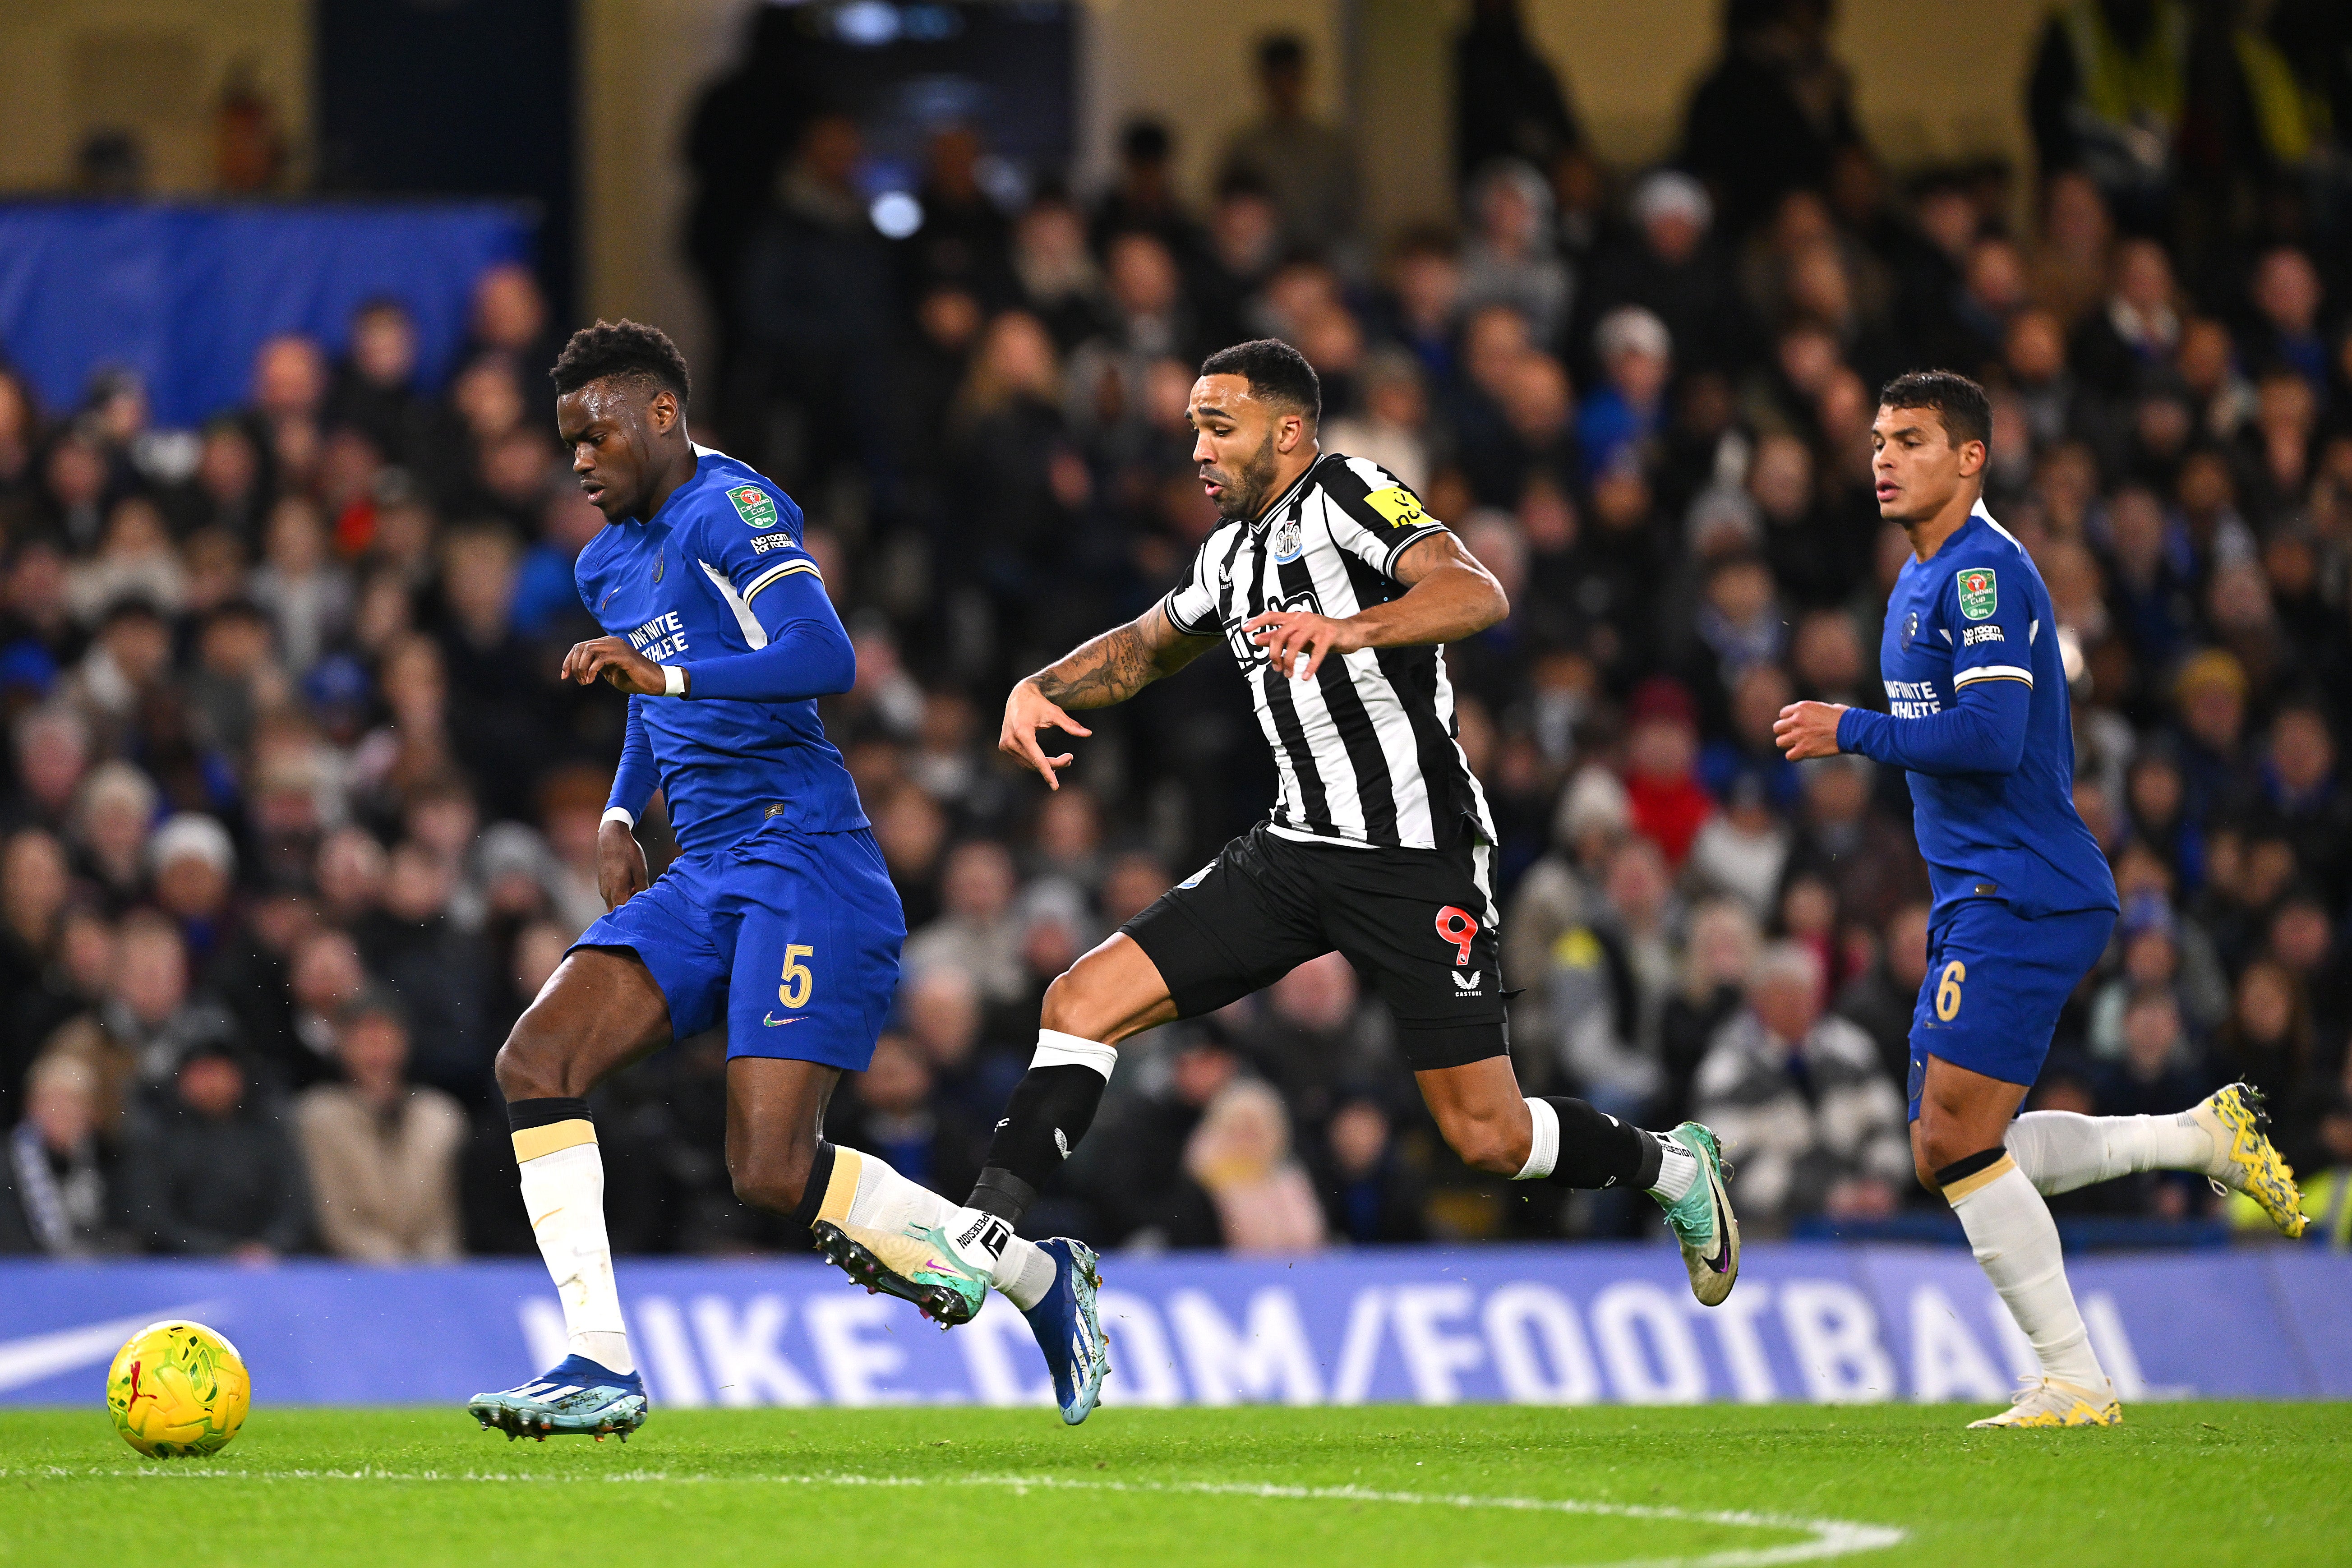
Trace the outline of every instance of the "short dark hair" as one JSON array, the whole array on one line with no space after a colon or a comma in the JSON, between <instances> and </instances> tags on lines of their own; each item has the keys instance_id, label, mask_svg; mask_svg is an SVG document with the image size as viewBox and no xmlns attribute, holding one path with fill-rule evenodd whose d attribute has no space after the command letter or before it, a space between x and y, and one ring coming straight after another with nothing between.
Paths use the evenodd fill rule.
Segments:
<instances>
[{"instance_id":1,"label":"short dark hair","mask_svg":"<svg viewBox=\"0 0 2352 1568\"><path fill-rule=\"evenodd\" d=\"M164 625L169 624L159 605L152 599L131 590L107 602L100 615L99 627L101 632L126 622L138 621Z\"/></svg>"},{"instance_id":2,"label":"short dark hair","mask_svg":"<svg viewBox=\"0 0 2352 1568\"><path fill-rule=\"evenodd\" d=\"M1299 409L1311 424L1319 422L1321 408L1319 379L1312 366L1297 349L1281 340L1267 338L1241 342L1213 353L1202 363L1200 374L1204 377L1222 374L1242 375L1249 384L1252 395L1266 400L1281 402Z\"/></svg>"},{"instance_id":3,"label":"short dark hair","mask_svg":"<svg viewBox=\"0 0 2352 1568\"><path fill-rule=\"evenodd\" d=\"M691 402L690 376L685 358L669 337L658 328L630 321L608 321L601 320L572 333L550 372L559 395L567 395L595 381L615 376L631 378L644 384L648 391L669 390L682 406Z\"/></svg>"},{"instance_id":4,"label":"short dark hair","mask_svg":"<svg viewBox=\"0 0 2352 1568\"><path fill-rule=\"evenodd\" d=\"M399 297L388 294L379 294L371 296L360 303L352 313L351 320L354 323L377 316L393 315L413 322L413 314L406 301Z\"/></svg>"},{"instance_id":5,"label":"short dark hair","mask_svg":"<svg viewBox=\"0 0 2352 1568\"><path fill-rule=\"evenodd\" d=\"M2282 719L2291 714L2302 714L2315 719L2332 741L2336 730L2332 705L2322 691L2300 686L2291 690L2272 706L2271 719L2273 726Z\"/></svg>"},{"instance_id":6,"label":"short dark hair","mask_svg":"<svg viewBox=\"0 0 2352 1568\"><path fill-rule=\"evenodd\" d=\"M1243 166L1235 166L1227 169L1219 175L1213 193L1214 199L1220 203L1236 198L1252 197L1271 199L1271 191L1264 178L1253 170Z\"/></svg>"},{"instance_id":7,"label":"short dark hair","mask_svg":"<svg viewBox=\"0 0 2352 1568\"><path fill-rule=\"evenodd\" d=\"M1950 445L1956 447L1970 440L1990 444L1991 416L1989 397L1981 384L1948 369L1908 372L1889 380L1881 390L1878 405L1883 407L1932 409L1940 416Z\"/></svg>"},{"instance_id":8,"label":"short dark hair","mask_svg":"<svg viewBox=\"0 0 2352 1568\"><path fill-rule=\"evenodd\" d=\"M396 994L382 987L371 985L340 1007L333 1022L338 1037L365 1022L381 1020L387 1023L405 1035L410 1032L410 1020L407 1009Z\"/></svg>"},{"instance_id":9,"label":"short dark hair","mask_svg":"<svg viewBox=\"0 0 2352 1568\"><path fill-rule=\"evenodd\" d=\"M1258 68L1262 71L1304 68L1307 48L1305 41L1297 33L1277 32L1263 37L1259 42L1256 52Z\"/></svg>"},{"instance_id":10,"label":"short dark hair","mask_svg":"<svg viewBox=\"0 0 2352 1568\"><path fill-rule=\"evenodd\" d=\"M1128 121L1120 139L1120 155L1127 160L1146 163L1164 163L1171 156L1172 138L1166 125L1159 120L1149 117L1138 117Z\"/></svg>"},{"instance_id":11,"label":"short dark hair","mask_svg":"<svg viewBox=\"0 0 2352 1568\"><path fill-rule=\"evenodd\" d=\"M236 595L217 605L201 617L201 625L205 627L231 622L243 622L261 625L275 633L276 620L261 605L252 599Z\"/></svg>"}]
</instances>

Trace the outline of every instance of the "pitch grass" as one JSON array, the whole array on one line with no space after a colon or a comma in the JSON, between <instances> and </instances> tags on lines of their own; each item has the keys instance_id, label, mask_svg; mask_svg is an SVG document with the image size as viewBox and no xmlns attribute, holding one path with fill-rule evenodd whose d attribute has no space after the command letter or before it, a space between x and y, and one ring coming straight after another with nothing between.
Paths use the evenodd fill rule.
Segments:
<instances>
[{"instance_id":1,"label":"pitch grass","mask_svg":"<svg viewBox=\"0 0 2352 1568\"><path fill-rule=\"evenodd\" d=\"M0 1564L316 1565L351 1563L731 1568L769 1563L869 1568L1150 1568L1181 1563L1511 1568L1672 1560L1727 1568L1806 1560L1878 1563L2341 1564L2352 1560L2352 1405L2139 1405L2116 1431L1968 1433L1960 1407L1444 1408L1108 1410L1073 1432L1045 1410L665 1410L628 1446L574 1439L510 1444L447 1410L257 1411L232 1447L210 1460L143 1461L121 1443L100 1409L0 1414ZM1526 1499L1602 1505L1581 1512L1528 1506Z\"/></svg>"}]
</instances>

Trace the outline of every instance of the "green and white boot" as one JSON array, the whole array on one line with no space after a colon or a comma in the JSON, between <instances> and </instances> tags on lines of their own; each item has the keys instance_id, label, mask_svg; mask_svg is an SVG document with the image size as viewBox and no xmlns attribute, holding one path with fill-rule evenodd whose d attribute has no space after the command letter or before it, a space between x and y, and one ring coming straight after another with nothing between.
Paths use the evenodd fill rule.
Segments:
<instances>
[{"instance_id":1,"label":"green and white boot","mask_svg":"<svg viewBox=\"0 0 2352 1568\"><path fill-rule=\"evenodd\" d=\"M826 1259L866 1289L909 1300L944 1330L970 1321L980 1310L990 1285L990 1273L965 1261L939 1227L914 1226L905 1235L827 1221L818 1221L813 1227L817 1247Z\"/></svg>"},{"instance_id":2,"label":"green and white boot","mask_svg":"<svg viewBox=\"0 0 2352 1568\"><path fill-rule=\"evenodd\" d=\"M1678 1240L1696 1299L1704 1306L1717 1306L1728 1297L1737 1280L1739 1265L1739 1227L1725 1186L1729 1172L1720 1154L1719 1142L1713 1131L1696 1121L1686 1121L1662 1136L1689 1153L1699 1163L1699 1176L1681 1199L1664 1205L1666 1221Z\"/></svg>"}]
</instances>

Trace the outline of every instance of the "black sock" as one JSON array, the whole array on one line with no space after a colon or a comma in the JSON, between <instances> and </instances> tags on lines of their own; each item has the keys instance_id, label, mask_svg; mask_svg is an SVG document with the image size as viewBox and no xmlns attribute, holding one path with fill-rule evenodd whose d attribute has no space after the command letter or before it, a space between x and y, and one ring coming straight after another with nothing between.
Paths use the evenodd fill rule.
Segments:
<instances>
[{"instance_id":1,"label":"black sock","mask_svg":"<svg viewBox=\"0 0 2352 1568\"><path fill-rule=\"evenodd\" d=\"M1968 1155L1936 1171L1934 1176L1938 1189L1947 1188L1995 1164L2009 1152L2004 1144L1996 1144L1990 1148Z\"/></svg>"},{"instance_id":2,"label":"black sock","mask_svg":"<svg viewBox=\"0 0 2352 1568\"><path fill-rule=\"evenodd\" d=\"M1655 1136L1602 1112L1582 1100L1563 1097L1546 1097L1559 1121L1559 1149L1549 1182L1574 1189L1623 1187L1644 1191L1657 1183L1663 1154Z\"/></svg>"},{"instance_id":3,"label":"black sock","mask_svg":"<svg viewBox=\"0 0 2352 1568\"><path fill-rule=\"evenodd\" d=\"M812 1232L833 1174L835 1163L835 1147L820 1138L800 1202L791 1216L792 1235Z\"/></svg>"},{"instance_id":4,"label":"black sock","mask_svg":"<svg viewBox=\"0 0 2352 1568\"><path fill-rule=\"evenodd\" d=\"M1014 1223L1087 1131L1108 1082L1104 1074L1087 1066L1063 1063L1030 1068L1013 1091L1005 1116L994 1131L984 1168L967 1205Z\"/></svg>"},{"instance_id":5,"label":"black sock","mask_svg":"<svg viewBox=\"0 0 2352 1568\"><path fill-rule=\"evenodd\" d=\"M1016 1225L1038 1195L1037 1188L1002 1167L992 1165L982 1168L964 1205Z\"/></svg>"},{"instance_id":6,"label":"black sock","mask_svg":"<svg viewBox=\"0 0 2352 1568\"><path fill-rule=\"evenodd\" d=\"M509 1101L507 1105L511 1131L517 1132L572 1120L593 1121L587 1100L581 1097L550 1097Z\"/></svg>"}]
</instances>

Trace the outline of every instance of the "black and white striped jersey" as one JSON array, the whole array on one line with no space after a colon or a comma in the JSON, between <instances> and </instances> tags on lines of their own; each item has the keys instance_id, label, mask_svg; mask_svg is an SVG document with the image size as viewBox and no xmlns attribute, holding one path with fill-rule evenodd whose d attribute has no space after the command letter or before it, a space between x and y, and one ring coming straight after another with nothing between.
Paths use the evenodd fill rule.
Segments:
<instances>
[{"instance_id":1,"label":"black and white striped jersey","mask_svg":"<svg viewBox=\"0 0 2352 1568\"><path fill-rule=\"evenodd\" d=\"M1302 608L1339 619L1403 594L1392 570L1406 547L1444 529L1397 478L1369 460L1327 452L1255 522L1225 521L1203 542L1186 577L1162 602L1172 625L1189 636L1222 636L1251 689L1257 716L1276 763L1281 786L1269 826L1288 838L1368 846L1450 849L1496 839L1486 800L1457 742L1454 701L1442 650L1434 647L1370 648L1324 660L1314 683L1301 682L1278 672L1242 629L1246 620L1270 608Z\"/></svg>"}]
</instances>

